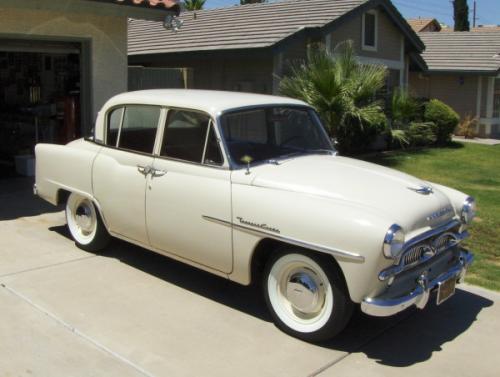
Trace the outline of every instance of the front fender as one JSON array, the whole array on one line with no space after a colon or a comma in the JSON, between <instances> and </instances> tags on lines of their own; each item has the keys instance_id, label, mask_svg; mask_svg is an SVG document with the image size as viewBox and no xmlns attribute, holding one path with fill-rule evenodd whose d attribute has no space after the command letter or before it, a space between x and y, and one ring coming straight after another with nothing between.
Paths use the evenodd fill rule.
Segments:
<instances>
[{"instance_id":1,"label":"front fender","mask_svg":"<svg viewBox=\"0 0 500 377\"><path fill-rule=\"evenodd\" d=\"M306 248L327 253L329 249L338 253L331 253L343 271L351 298L355 302L361 302L366 295L379 293L386 285L378 280L378 273L384 268L390 265L391 261L384 258L382 252L382 245L385 233L391 224L391 219L371 208L364 207L359 204L283 190L265 188L242 184L232 184L233 221L234 269L230 278L245 284L249 284L252 258L256 246L263 238L287 239L302 242ZM247 232L244 228L254 229L256 232ZM363 258L352 258L352 255L358 255ZM323 251L314 246L323 246Z\"/></svg>"}]
</instances>

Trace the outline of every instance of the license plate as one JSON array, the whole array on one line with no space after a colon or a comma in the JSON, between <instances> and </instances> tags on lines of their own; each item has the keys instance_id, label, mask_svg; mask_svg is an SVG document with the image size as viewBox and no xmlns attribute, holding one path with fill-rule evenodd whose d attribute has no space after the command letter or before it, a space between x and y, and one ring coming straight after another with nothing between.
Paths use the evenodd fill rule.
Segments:
<instances>
[{"instance_id":1,"label":"license plate","mask_svg":"<svg viewBox=\"0 0 500 377\"><path fill-rule=\"evenodd\" d=\"M455 292L456 281L455 277L445 281L441 283L439 283L438 287L437 300L436 302L438 306L452 296Z\"/></svg>"}]
</instances>

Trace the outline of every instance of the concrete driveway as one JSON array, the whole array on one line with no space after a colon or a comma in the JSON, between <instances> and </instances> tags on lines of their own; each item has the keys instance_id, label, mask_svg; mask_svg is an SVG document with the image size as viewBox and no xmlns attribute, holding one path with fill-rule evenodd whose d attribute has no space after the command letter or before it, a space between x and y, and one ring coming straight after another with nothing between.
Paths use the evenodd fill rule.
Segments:
<instances>
[{"instance_id":1,"label":"concrete driveway","mask_svg":"<svg viewBox=\"0 0 500 377\"><path fill-rule=\"evenodd\" d=\"M411 310L392 318L376 319L357 313L348 328L335 341L321 345L311 345L285 335L274 327L255 288L240 286L120 241L114 241L105 255L87 253L75 247L66 230L63 212L33 197L30 190L31 182L25 179L0 181L0 376L310 376L379 376L403 375L497 376L500 326L500 294L469 286L462 286L454 297L439 307L431 305L423 311Z\"/></svg>"}]
</instances>

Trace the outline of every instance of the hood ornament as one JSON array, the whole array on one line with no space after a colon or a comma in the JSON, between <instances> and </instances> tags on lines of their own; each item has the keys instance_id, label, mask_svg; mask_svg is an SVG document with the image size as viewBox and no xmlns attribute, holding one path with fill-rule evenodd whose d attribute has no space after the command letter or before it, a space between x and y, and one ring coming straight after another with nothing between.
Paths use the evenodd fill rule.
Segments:
<instances>
[{"instance_id":1,"label":"hood ornament","mask_svg":"<svg viewBox=\"0 0 500 377\"><path fill-rule=\"evenodd\" d=\"M419 194L424 195L428 195L433 193L433 191L432 187L423 185L421 185L417 187L409 187L407 188Z\"/></svg>"}]
</instances>

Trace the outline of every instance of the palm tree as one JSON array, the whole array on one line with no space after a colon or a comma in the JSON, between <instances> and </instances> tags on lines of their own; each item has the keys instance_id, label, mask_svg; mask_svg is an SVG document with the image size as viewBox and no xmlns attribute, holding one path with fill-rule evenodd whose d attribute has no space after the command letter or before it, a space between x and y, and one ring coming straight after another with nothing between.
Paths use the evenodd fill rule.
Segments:
<instances>
[{"instance_id":1,"label":"palm tree","mask_svg":"<svg viewBox=\"0 0 500 377\"><path fill-rule=\"evenodd\" d=\"M365 142L361 139L368 128L378 126L385 128L386 118L382 108L381 101L375 99L376 93L384 87L387 70L384 66L364 64L359 63L356 57L352 41L346 41L337 45L332 54L321 48L309 54L308 62L291 66L291 75L282 79L280 85L280 92L285 95L303 100L315 108L321 116L330 135L336 138L340 152L348 152L354 150L356 145Z\"/></svg>"},{"instance_id":2,"label":"palm tree","mask_svg":"<svg viewBox=\"0 0 500 377\"><path fill-rule=\"evenodd\" d=\"M203 8L206 1L207 0L184 0L184 8L188 11L192 11L204 9Z\"/></svg>"}]
</instances>

